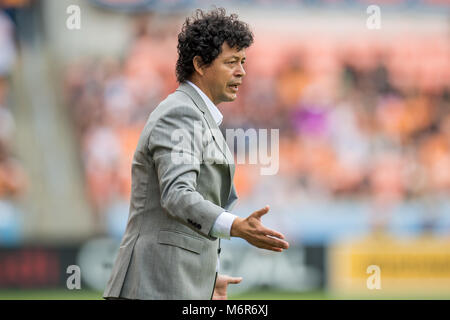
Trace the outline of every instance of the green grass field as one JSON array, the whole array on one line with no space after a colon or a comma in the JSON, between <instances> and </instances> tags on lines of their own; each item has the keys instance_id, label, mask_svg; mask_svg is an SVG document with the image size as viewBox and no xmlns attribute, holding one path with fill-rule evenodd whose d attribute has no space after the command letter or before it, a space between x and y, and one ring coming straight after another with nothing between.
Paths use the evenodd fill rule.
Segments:
<instances>
[{"instance_id":1,"label":"green grass field","mask_svg":"<svg viewBox=\"0 0 450 320\"><path fill-rule=\"evenodd\" d=\"M249 292L237 295L228 296L230 300L336 300L347 299L351 300L364 299L389 299L413 299L426 300L430 299L437 300L450 300L450 292L439 294L424 294L418 295L404 294L384 294L381 292L375 292L363 295L335 295L322 291L308 292L304 293L273 291L257 291L253 292ZM87 290L80 290L0 290L0 300L102 300L102 292Z\"/></svg>"}]
</instances>

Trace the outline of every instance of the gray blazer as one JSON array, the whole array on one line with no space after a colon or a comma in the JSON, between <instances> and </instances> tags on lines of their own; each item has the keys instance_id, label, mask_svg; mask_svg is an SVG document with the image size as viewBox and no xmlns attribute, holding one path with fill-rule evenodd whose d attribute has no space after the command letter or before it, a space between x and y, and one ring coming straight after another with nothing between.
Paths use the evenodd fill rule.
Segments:
<instances>
[{"instance_id":1,"label":"gray blazer","mask_svg":"<svg viewBox=\"0 0 450 320\"><path fill-rule=\"evenodd\" d=\"M164 100L157 107L150 115L140 137L132 163L132 189L129 216L126 229L108 282L103 297L120 297L132 299L211 299L216 278L216 266L220 248L220 240L208 234L218 216L225 210L231 211L237 200L233 179L235 170L234 159L223 137L205 103L192 86L184 83ZM192 137L192 147L188 148L171 135L181 130ZM191 161L173 161L173 150L183 150L182 155L191 155ZM201 131L194 129L194 124L200 124Z\"/></svg>"}]
</instances>

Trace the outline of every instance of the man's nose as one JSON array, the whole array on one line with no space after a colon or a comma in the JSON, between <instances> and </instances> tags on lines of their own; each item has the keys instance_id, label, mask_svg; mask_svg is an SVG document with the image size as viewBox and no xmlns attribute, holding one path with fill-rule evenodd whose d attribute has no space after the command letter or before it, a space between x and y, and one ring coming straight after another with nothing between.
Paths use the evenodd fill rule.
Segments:
<instances>
[{"instance_id":1,"label":"man's nose","mask_svg":"<svg viewBox=\"0 0 450 320\"><path fill-rule=\"evenodd\" d=\"M240 76L241 77L245 76L246 74L243 64L239 64L239 66L236 71L236 75Z\"/></svg>"}]
</instances>

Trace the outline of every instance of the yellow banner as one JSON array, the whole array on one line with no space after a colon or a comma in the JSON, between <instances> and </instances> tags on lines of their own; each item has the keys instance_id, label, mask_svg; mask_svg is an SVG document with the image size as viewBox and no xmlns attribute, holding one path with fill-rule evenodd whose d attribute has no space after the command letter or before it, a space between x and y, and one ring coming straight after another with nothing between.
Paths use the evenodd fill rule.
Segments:
<instances>
[{"instance_id":1,"label":"yellow banner","mask_svg":"<svg viewBox=\"0 0 450 320\"><path fill-rule=\"evenodd\" d=\"M418 292L440 290L450 291L450 239L427 237L403 240L395 239L385 236L378 236L364 239L357 242L350 242L337 244L331 247L328 253L327 265L330 289L342 291L382 290L402 292L414 290Z\"/></svg>"}]
</instances>

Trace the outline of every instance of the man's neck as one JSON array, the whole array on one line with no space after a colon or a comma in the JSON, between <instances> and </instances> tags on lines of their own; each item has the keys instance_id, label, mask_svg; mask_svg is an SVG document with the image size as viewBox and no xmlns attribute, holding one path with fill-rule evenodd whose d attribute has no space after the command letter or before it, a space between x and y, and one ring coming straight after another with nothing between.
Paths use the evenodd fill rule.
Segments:
<instances>
[{"instance_id":1,"label":"man's neck","mask_svg":"<svg viewBox=\"0 0 450 320\"><path fill-rule=\"evenodd\" d=\"M194 77L192 77L189 81L196 85L214 104L215 105L217 106L218 104L213 98L210 91L208 87L204 85L203 84L198 78Z\"/></svg>"}]
</instances>

